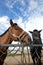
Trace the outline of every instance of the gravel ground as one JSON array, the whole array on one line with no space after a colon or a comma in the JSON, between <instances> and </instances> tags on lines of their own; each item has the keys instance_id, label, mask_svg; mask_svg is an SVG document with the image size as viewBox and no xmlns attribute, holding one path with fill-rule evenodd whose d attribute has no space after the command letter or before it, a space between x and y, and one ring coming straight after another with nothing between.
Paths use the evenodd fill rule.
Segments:
<instances>
[{"instance_id":1,"label":"gravel ground","mask_svg":"<svg viewBox=\"0 0 43 65\"><path fill-rule=\"evenodd\" d=\"M25 65L23 64L21 63L23 63L21 59L21 56L7 56L5 60L4 65ZM33 63L30 55L28 60L28 56L26 54L25 58L26 56L26 64L24 59L24 61L25 64L26 65L33 65ZM43 56L41 60L42 60L43 63ZM43 64L42 63L42 65L43 65Z\"/></svg>"}]
</instances>

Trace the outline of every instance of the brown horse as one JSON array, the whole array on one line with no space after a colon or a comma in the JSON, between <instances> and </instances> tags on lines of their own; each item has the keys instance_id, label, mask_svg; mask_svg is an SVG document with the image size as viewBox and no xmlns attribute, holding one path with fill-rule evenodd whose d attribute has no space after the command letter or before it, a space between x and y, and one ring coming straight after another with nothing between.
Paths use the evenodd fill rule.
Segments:
<instances>
[{"instance_id":1,"label":"brown horse","mask_svg":"<svg viewBox=\"0 0 43 65\"><path fill-rule=\"evenodd\" d=\"M0 36L0 44L10 44L13 40L16 41L20 42L27 43L27 44L31 42L31 38L30 37L27 33L28 32L26 32L15 23L12 22L12 20L10 20L10 24L11 26L1 35ZM0 45L0 65L3 65L5 59L7 55L7 51L8 47L1 47Z\"/></svg>"}]
</instances>

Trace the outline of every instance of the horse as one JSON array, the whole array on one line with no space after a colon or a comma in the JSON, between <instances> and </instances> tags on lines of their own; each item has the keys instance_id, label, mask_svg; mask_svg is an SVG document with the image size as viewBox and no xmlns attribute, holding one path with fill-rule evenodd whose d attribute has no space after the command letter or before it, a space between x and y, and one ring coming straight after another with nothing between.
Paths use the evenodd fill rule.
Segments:
<instances>
[{"instance_id":1,"label":"horse","mask_svg":"<svg viewBox=\"0 0 43 65\"><path fill-rule=\"evenodd\" d=\"M31 39L28 33L27 35L27 32L26 32L20 27L19 26L17 23L13 23L12 19L10 19L10 27L1 35L0 36L0 44L11 44L13 40L14 41L22 42L26 44L27 44L31 42ZM5 46L0 46L0 65L3 65L5 59L7 55L7 52L8 46L6 47L7 46L3 47Z\"/></svg>"},{"instance_id":2,"label":"horse","mask_svg":"<svg viewBox=\"0 0 43 65\"><path fill-rule=\"evenodd\" d=\"M32 46L34 47L30 47L30 50L32 58L34 65L41 65L42 64L41 61L41 51L42 47L40 46L36 47L38 46ZM37 45L42 44L40 33L42 30L39 30L39 31L36 29L34 29L32 33L32 31L28 31L32 34L33 42L31 43L35 44L39 44Z\"/></svg>"}]
</instances>

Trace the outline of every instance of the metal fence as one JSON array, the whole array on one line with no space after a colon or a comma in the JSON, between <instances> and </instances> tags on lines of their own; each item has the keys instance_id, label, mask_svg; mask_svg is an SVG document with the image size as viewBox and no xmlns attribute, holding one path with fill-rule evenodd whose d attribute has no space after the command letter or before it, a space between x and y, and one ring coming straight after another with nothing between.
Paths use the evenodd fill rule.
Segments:
<instances>
[{"instance_id":1,"label":"metal fence","mask_svg":"<svg viewBox=\"0 0 43 65\"><path fill-rule=\"evenodd\" d=\"M32 46L42 46L43 48L43 44L24 44L26 45L20 44L0 44L0 46L5 46L12 47L16 47L20 46L18 47L25 46L23 47L27 46L31 47Z\"/></svg>"},{"instance_id":2,"label":"metal fence","mask_svg":"<svg viewBox=\"0 0 43 65\"><path fill-rule=\"evenodd\" d=\"M14 47L13 50L9 51L9 53L8 54L12 52L16 47L19 47L15 52L14 54L15 56L18 51L21 53L21 61L22 65L25 63L26 64L27 64L26 55L24 52L24 49L26 46L28 58L29 64L31 62L30 57L30 49L29 51L28 47L37 46L42 46L43 48L43 44L27 44L25 45L21 44L17 43L19 44L0 44L0 48L1 46L8 47ZM22 50L20 52L20 48L21 46ZM43 49L42 48L42 50L43 50ZM6 64L7 64L7 63L6 62Z\"/></svg>"}]
</instances>

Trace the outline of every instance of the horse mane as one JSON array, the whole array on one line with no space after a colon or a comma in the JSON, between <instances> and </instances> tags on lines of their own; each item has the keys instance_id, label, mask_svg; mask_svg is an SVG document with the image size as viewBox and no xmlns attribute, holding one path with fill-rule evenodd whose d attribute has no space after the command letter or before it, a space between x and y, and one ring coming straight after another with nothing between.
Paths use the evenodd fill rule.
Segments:
<instances>
[{"instance_id":1,"label":"horse mane","mask_svg":"<svg viewBox=\"0 0 43 65\"><path fill-rule=\"evenodd\" d=\"M10 28L10 26L5 32L0 35L1 38L4 34L6 34L7 30L8 32Z\"/></svg>"}]
</instances>

